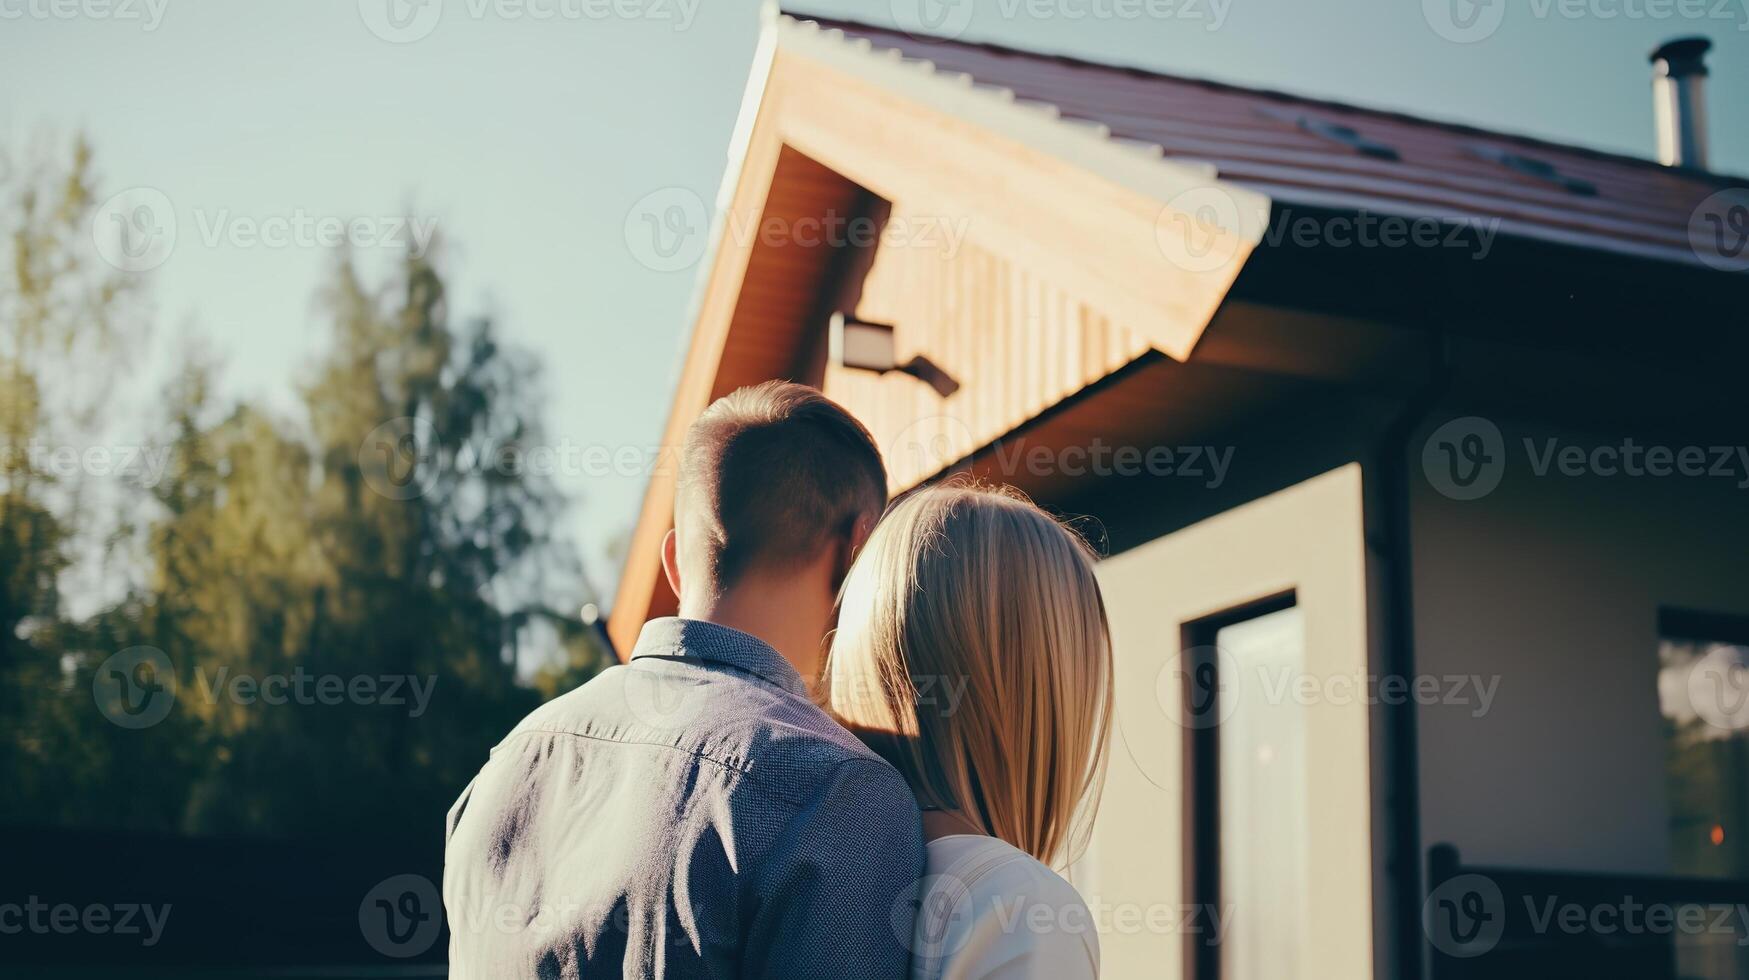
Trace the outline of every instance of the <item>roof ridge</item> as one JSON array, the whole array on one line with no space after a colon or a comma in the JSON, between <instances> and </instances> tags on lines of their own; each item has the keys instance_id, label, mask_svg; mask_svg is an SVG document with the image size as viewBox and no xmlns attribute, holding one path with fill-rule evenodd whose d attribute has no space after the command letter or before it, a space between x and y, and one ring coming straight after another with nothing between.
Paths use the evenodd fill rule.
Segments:
<instances>
[{"instance_id":1,"label":"roof ridge","mask_svg":"<svg viewBox=\"0 0 1749 980\"><path fill-rule=\"evenodd\" d=\"M939 44L981 50L1074 66L1106 70L1143 78L1166 79L1217 90L1257 96L1303 105L1363 114L1392 121L1431 126L1475 137L1502 140L1680 175L1725 186L1749 184L1749 177L1724 172L1668 167L1652 159L1533 136L1423 116L1399 110L1377 108L1285 91L1162 71L1137 65L1098 61L1083 56L1018 48L998 42L941 37L853 19L813 14L791 8L788 4L779 4L778 13L793 20L812 22L825 31L862 31L907 37L923 45Z\"/></svg>"}]
</instances>

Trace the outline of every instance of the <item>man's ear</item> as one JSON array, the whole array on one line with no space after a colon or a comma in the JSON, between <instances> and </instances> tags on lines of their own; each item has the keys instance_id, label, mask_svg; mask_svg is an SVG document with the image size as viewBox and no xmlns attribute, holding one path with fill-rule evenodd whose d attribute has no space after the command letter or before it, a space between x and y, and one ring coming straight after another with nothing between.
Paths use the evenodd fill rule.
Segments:
<instances>
[{"instance_id":1,"label":"man's ear","mask_svg":"<svg viewBox=\"0 0 1749 980\"><path fill-rule=\"evenodd\" d=\"M832 591L836 594L841 588L855 559L869 539L878 519L877 515L867 514L858 518L851 527L848 535L840 539L837 553L834 557L833 577L831 583Z\"/></svg>"},{"instance_id":2,"label":"man's ear","mask_svg":"<svg viewBox=\"0 0 1749 980\"><path fill-rule=\"evenodd\" d=\"M878 521L880 515L869 513L859 518L853 526L851 536L851 555L852 561L866 544Z\"/></svg>"},{"instance_id":3,"label":"man's ear","mask_svg":"<svg viewBox=\"0 0 1749 980\"><path fill-rule=\"evenodd\" d=\"M661 547L661 561L666 578L674 594L678 598L681 594L681 578L677 548L677 531L671 528L664 537Z\"/></svg>"}]
</instances>

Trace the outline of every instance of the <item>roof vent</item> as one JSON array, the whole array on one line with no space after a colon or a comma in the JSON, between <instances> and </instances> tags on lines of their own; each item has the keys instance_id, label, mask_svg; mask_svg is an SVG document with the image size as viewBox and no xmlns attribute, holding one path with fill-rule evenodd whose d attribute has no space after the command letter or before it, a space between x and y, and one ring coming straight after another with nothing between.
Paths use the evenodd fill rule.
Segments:
<instances>
[{"instance_id":1,"label":"roof vent","mask_svg":"<svg viewBox=\"0 0 1749 980\"><path fill-rule=\"evenodd\" d=\"M1527 177L1558 186L1571 193L1581 196L1597 196L1598 192L1596 186L1590 182L1563 173L1555 166L1549 162L1486 145L1472 145L1465 148L1471 155L1499 164Z\"/></svg>"},{"instance_id":2,"label":"roof vent","mask_svg":"<svg viewBox=\"0 0 1749 980\"><path fill-rule=\"evenodd\" d=\"M1258 110L1259 114L1296 127L1315 136L1346 146L1362 155L1383 160L1396 161L1401 157L1395 148L1364 136L1355 128L1317 117L1271 107L1265 107Z\"/></svg>"},{"instance_id":3,"label":"roof vent","mask_svg":"<svg viewBox=\"0 0 1749 980\"><path fill-rule=\"evenodd\" d=\"M1707 169L1707 130L1704 89L1707 70L1703 60L1712 45L1710 40L1698 36L1670 40L1652 52L1654 105L1658 161L1665 166L1701 169Z\"/></svg>"}]
</instances>

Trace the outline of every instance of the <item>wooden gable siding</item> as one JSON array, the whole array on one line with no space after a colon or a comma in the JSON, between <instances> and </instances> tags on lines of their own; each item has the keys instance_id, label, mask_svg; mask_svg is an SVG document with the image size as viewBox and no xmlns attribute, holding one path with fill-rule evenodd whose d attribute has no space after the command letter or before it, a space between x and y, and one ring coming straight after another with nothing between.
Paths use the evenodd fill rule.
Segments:
<instances>
[{"instance_id":1,"label":"wooden gable siding","mask_svg":"<svg viewBox=\"0 0 1749 980\"><path fill-rule=\"evenodd\" d=\"M1162 233L1190 217L1165 203L1181 189L1205 187L1194 171L1160 171L1158 161L1098 142L1108 170L1146 173L1126 180L973 123L794 50L779 43L757 88L744 154L731 164L733 191L726 230L713 252L663 444L678 448L691 421L716 397L742 385L782 377L819 385L866 419L897 462L894 479L906 487L928 476L931 461L950 462L959 445L981 446L1152 348L1176 358L1187 357L1257 243L1250 230L1203 224L1196 245ZM854 377L824 368L825 325L845 287L865 286L858 314L870 320L903 320L900 343L923 351L962 381L963 390L945 401L910 377ZM899 216L925 217L965 230L965 241L951 258L877 254L869 283L841 267L842 241L785 240L800 219L854 215L876 198L899 204ZM607 630L617 651L625 657L647 618L673 614L677 604L660 568L660 543L672 524L673 452L652 477L628 550ZM914 263L904 277L934 276L945 284L933 291L887 283ZM1229 188L1246 213L1268 202ZM890 316L896 303L931 302ZM776 241L756 231L776 220ZM1199 260L1211 252L1223 258L1214 268Z\"/></svg>"},{"instance_id":2,"label":"wooden gable siding","mask_svg":"<svg viewBox=\"0 0 1749 980\"><path fill-rule=\"evenodd\" d=\"M771 116L777 99L760 112L700 302L693 341L689 347L664 435L661 462L653 471L628 551L609 623L609 636L620 656L628 656L645 619L675 614L678 602L660 567L660 544L672 523L675 464L687 427L714 398L742 386L777 377L797 377L802 370L803 334L816 321L833 250L828 244L785 236L780 229L794 229L799 221L849 213L859 205L861 189L815 161L785 145L777 138ZM780 234L765 236L757 231L767 222L775 222Z\"/></svg>"},{"instance_id":3,"label":"wooden gable siding","mask_svg":"<svg viewBox=\"0 0 1749 980\"><path fill-rule=\"evenodd\" d=\"M878 248L854 312L861 319L894 325L900 363L922 353L961 383L960 389L945 400L921 380L898 373L884 375L827 366L822 389L864 421L886 454L891 487L896 492L916 485L1152 349L1145 339L1113 321L1089 301L1050 281L1048 277L966 240L956 248L936 234L921 245L896 241ZM929 227L929 218L897 204L887 227Z\"/></svg>"}]
</instances>

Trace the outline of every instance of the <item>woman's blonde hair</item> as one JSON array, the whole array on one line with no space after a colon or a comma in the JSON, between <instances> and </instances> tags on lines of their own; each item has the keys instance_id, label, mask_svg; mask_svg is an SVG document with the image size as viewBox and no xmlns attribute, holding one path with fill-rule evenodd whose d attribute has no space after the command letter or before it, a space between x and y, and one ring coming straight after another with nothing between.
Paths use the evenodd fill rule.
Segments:
<instances>
[{"instance_id":1,"label":"woman's blonde hair","mask_svg":"<svg viewBox=\"0 0 1749 980\"><path fill-rule=\"evenodd\" d=\"M839 621L821 687L830 709L900 768L923 807L957 811L979 828L1050 864L1079 844L1099 795L1112 710L1112 657L1106 613L1093 570L1096 556L1082 538L1012 490L957 484L919 490L898 503L877 527L844 583Z\"/></svg>"}]
</instances>

